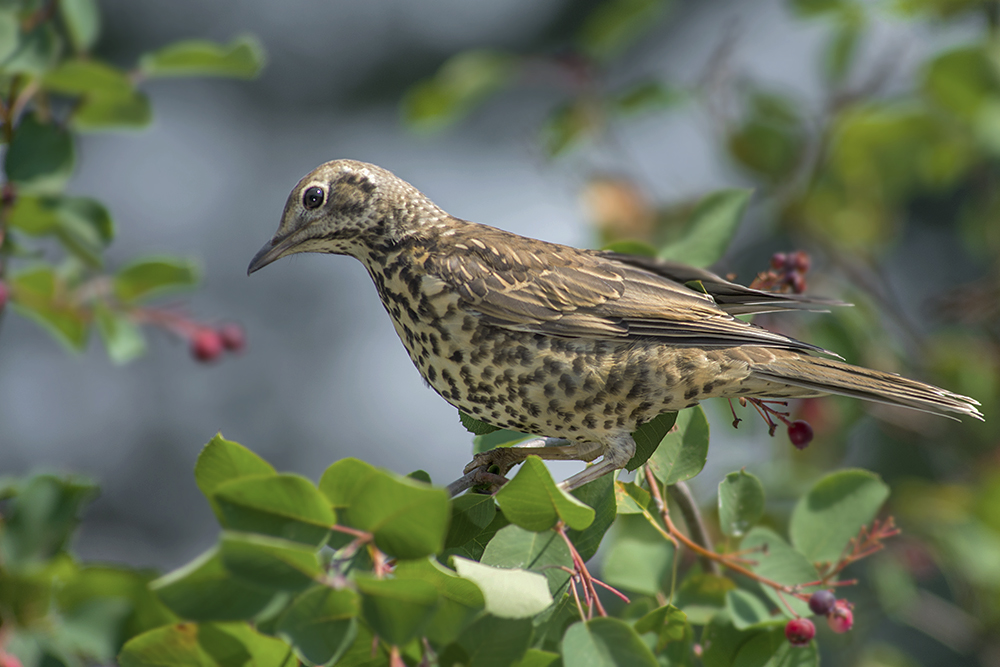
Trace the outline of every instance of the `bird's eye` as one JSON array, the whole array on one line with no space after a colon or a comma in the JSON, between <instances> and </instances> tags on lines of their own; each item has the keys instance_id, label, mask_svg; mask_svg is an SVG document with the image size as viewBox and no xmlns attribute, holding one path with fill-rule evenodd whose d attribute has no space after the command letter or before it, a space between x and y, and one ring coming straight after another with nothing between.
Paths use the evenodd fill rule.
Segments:
<instances>
[{"instance_id":1,"label":"bird's eye","mask_svg":"<svg viewBox=\"0 0 1000 667\"><path fill-rule=\"evenodd\" d=\"M323 189L317 186L314 186L307 189L303 194L303 206L307 209L315 209L319 207L323 204L325 197L325 193Z\"/></svg>"}]
</instances>

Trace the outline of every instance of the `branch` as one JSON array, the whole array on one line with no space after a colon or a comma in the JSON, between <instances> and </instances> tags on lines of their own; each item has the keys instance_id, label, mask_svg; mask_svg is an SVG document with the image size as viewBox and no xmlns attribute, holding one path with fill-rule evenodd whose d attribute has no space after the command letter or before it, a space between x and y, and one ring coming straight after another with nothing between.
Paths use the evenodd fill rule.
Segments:
<instances>
[{"instance_id":1,"label":"branch","mask_svg":"<svg viewBox=\"0 0 1000 667\"><path fill-rule=\"evenodd\" d=\"M706 528L696 502L687 484L682 481L667 487L667 492L680 509L693 541L697 543L707 551L711 551L711 546ZM706 571L714 575L722 574L716 561L702 556L702 561Z\"/></svg>"}]
</instances>

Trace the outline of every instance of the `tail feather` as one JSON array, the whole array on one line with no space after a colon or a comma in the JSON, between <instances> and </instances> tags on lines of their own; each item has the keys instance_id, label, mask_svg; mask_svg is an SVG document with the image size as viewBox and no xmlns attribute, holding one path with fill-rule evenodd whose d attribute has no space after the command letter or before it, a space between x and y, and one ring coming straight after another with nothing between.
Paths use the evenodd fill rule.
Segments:
<instances>
[{"instance_id":1,"label":"tail feather","mask_svg":"<svg viewBox=\"0 0 1000 667\"><path fill-rule=\"evenodd\" d=\"M752 371L752 376L759 379L799 387L817 392L840 395L892 405L901 406L957 420L954 414L970 416L984 422L984 417L977 407L981 404L974 399L895 374L855 366L839 361L817 357L792 356L755 366Z\"/></svg>"}]
</instances>

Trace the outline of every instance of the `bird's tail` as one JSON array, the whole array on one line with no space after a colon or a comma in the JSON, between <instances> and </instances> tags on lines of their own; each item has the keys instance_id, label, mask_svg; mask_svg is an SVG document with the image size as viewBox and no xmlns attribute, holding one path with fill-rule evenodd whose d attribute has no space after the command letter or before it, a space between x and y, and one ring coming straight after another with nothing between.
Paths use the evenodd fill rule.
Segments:
<instances>
[{"instance_id":1,"label":"bird's tail","mask_svg":"<svg viewBox=\"0 0 1000 667\"><path fill-rule=\"evenodd\" d=\"M836 394L892 405L901 406L954 419L954 414L970 416L983 421L984 417L977 407L981 404L974 399L895 374L859 367L835 360L801 355L790 355L770 362L754 366L752 376L758 379L798 387L819 393Z\"/></svg>"}]
</instances>

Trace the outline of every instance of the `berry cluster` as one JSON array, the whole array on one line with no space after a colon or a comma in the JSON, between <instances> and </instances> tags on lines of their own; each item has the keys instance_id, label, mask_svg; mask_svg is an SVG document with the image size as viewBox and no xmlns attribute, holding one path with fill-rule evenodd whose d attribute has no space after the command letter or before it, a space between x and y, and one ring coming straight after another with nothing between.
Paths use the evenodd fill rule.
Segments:
<instances>
[{"instance_id":1,"label":"berry cluster","mask_svg":"<svg viewBox=\"0 0 1000 667\"><path fill-rule=\"evenodd\" d=\"M803 293L806 288L805 276L811 265L811 259L806 252L799 250L787 253L778 252L772 255L770 263L772 270L768 273L774 273L776 278L776 286L787 286L795 293Z\"/></svg>"},{"instance_id":2,"label":"berry cluster","mask_svg":"<svg viewBox=\"0 0 1000 667\"><path fill-rule=\"evenodd\" d=\"M225 351L234 352L241 352L245 346L245 335L241 326L234 324L226 324L217 329L206 327L198 328L191 333L190 340L190 348L192 356L200 362L206 363L216 361Z\"/></svg>"},{"instance_id":3,"label":"berry cluster","mask_svg":"<svg viewBox=\"0 0 1000 667\"><path fill-rule=\"evenodd\" d=\"M837 599L830 590L818 590L811 595L808 602L811 611L817 615L825 616L828 624L832 631L836 633L844 633L850 630L853 624L853 616L850 603L843 599ZM790 620L786 625L785 630L786 639L794 646L803 646L808 645L815 635L815 626L810 619L798 618Z\"/></svg>"}]
</instances>

